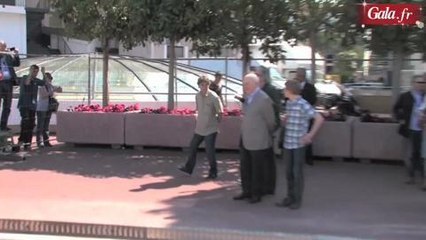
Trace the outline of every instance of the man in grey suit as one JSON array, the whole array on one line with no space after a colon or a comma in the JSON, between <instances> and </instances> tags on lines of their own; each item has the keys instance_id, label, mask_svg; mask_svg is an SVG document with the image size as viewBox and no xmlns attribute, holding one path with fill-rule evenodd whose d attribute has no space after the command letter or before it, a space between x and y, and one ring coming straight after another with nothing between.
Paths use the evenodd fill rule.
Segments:
<instances>
[{"instance_id":1,"label":"man in grey suit","mask_svg":"<svg viewBox=\"0 0 426 240\"><path fill-rule=\"evenodd\" d=\"M257 75L253 73L249 73L244 77L243 82L244 101L243 106L243 118L241 128L240 159L241 157L240 167L240 171L242 187L242 193L233 199L238 200L248 199L250 203L257 203L261 201L262 191L263 176L265 165L264 161L268 154L268 150L272 145L272 136L276 125L272 101L265 92L260 89L259 84L259 79Z\"/></svg>"}]
</instances>

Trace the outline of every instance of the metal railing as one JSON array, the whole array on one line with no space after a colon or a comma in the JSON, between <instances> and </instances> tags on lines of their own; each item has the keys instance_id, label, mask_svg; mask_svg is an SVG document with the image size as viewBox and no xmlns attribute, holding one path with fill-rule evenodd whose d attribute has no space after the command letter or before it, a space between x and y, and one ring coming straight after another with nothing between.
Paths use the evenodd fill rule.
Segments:
<instances>
[{"instance_id":1,"label":"metal railing","mask_svg":"<svg viewBox=\"0 0 426 240\"><path fill-rule=\"evenodd\" d=\"M38 58L34 55L22 60L21 67L16 69L19 76L26 74L30 65L35 64L46 67L46 71L53 72L54 83L62 86L64 91L58 98L71 99L73 94L77 97L75 101L83 98L89 102L99 98L102 94L102 54L68 54L62 55L39 56ZM168 59L148 59L139 57L123 56L111 56L109 73L110 91L111 99L127 101L145 101L149 95L154 96L150 101L159 101L156 99L167 99L168 65ZM240 94L242 90L241 86L242 64L240 59L230 58L202 59L192 58L179 58L177 66L177 74L175 80L175 100L192 101L198 90L196 79L204 73L212 78L216 71L221 71L225 77L222 82L224 86L223 93L225 102L234 101L233 95ZM401 84L402 89L410 84L411 75L423 73L424 69L406 69L402 71ZM277 82L280 87L284 86L285 79L292 79L291 69L281 68L270 68L282 79ZM386 85L386 81L382 81L382 86L367 87L349 86L362 91L390 91L390 85ZM357 59L351 60L339 59L334 62L361 61L368 62L369 66L374 66L383 61L391 62L391 59ZM382 67L382 73L387 74L392 71L391 66ZM301 61L307 61L311 59L286 59L286 63ZM377 80L377 78L370 78L366 76L361 76L361 80ZM405 61L413 61L418 63L419 59L405 59ZM323 63L326 59L318 59L317 64ZM65 44L66 40L61 37L59 41ZM362 67L358 66L357 72L361 73ZM70 48L64 45L65 50ZM265 59L254 59L260 61ZM181 89L177 87L180 83ZM189 98L183 97L193 95Z\"/></svg>"}]
</instances>

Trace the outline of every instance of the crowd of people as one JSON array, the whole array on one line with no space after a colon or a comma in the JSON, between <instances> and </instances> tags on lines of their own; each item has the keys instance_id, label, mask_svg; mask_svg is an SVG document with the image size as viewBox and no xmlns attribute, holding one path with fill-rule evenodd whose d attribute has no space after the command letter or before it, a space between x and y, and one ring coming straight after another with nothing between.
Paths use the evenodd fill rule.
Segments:
<instances>
[{"instance_id":1,"label":"crowd of people","mask_svg":"<svg viewBox=\"0 0 426 240\"><path fill-rule=\"evenodd\" d=\"M39 65L30 65L28 74L18 78L13 67L20 67L19 49L11 48L7 49L7 45L4 41L0 41L0 62L1 66L0 73L0 100L2 103L2 111L0 125L0 131L8 131L12 130L8 126L8 121L11 110L13 91L13 86L19 86L19 97L17 106L19 110L21 118L19 141L19 146L21 146L26 150L31 150L34 129L37 121L36 142L38 147L51 147L49 140L49 127L52 110L49 109L49 99L53 96L55 92L62 92L62 88L52 85L53 76L48 72L45 72L44 66L40 69ZM41 69L42 75L42 79L37 78Z\"/></svg>"},{"instance_id":2,"label":"crowd of people","mask_svg":"<svg viewBox=\"0 0 426 240\"><path fill-rule=\"evenodd\" d=\"M283 91L271 84L267 67L257 67L243 77L243 96L237 96L242 106L242 118L240 144L240 165L241 193L232 199L237 200L245 200L253 204L261 202L263 196L275 193L277 174L285 174L287 185L287 196L275 205L279 207L287 207L291 209L299 209L302 205L304 184L303 163L313 165L311 142L325 120L315 109L317 94L315 86L306 80L306 69L298 67L295 79L286 81ZM28 75L18 78L13 67L20 66L19 51L14 48L7 48L5 41L0 41L0 100L2 104L2 111L0 123L0 131L10 131L8 124L14 86L19 86L18 108L21 116L19 143L26 151L31 149L34 128L36 127L36 142L38 147L51 147L49 140L49 125L52 111L49 107L49 99L57 92L62 92L62 88L52 85L53 75L36 65L30 65ZM394 115L401 122L399 132L406 140L407 150L405 161L408 172L407 184L415 184L417 175L422 182L422 189L426 190L425 174L426 170L426 143L423 129L426 124L426 74L413 76L411 90L401 94L393 109ZM191 175L195 167L198 147L204 141L206 153L210 168L206 179L212 180L218 178L215 143L224 108L221 83L223 75L218 71L213 82L206 76L201 76L196 83L200 89L195 98L197 117L195 129L190 144L187 162L178 169L185 174ZM275 159L273 144L277 139L282 150L282 159ZM40 70L42 74L42 79L37 78Z\"/></svg>"},{"instance_id":3,"label":"crowd of people","mask_svg":"<svg viewBox=\"0 0 426 240\"><path fill-rule=\"evenodd\" d=\"M295 80L288 80L282 93L272 85L267 73L268 69L263 67L258 67L243 77L243 96L236 98L241 101L243 115L241 127L240 150L240 161L241 193L232 199L237 200L246 200L253 204L261 202L263 195L275 194L276 182L276 172L285 172L287 180L287 196L275 205L279 207L288 207L292 209L299 209L302 203L304 183L303 166L305 162L313 164L310 146L313 138L318 131L324 119L320 114L315 111L314 104L316 100L316 88L306 80L306 69L299 67ZM195 167L197 148L204 139L207 157L210 165L210 169L206 179L217 179L217 166L215 154L215 141L223 111L220 82L221 74L217 72L215 81L211 81L205 76L201 76L198 81L199 91L196 97L197 120L194 135L190 144L190 151L186 164L178 169L186 174L191 175ZM274 138L279 138L283 152L283 159L278 161L286 161L285 169L280 169L284 164L277 164L273 148Z\"/></svg>"},{"instance_id":4,"label":"crowd of people","mask_svg":"<svg viewBox=\"0 0 426 240\"><path fill-rule=\"evenodd\" d=\"M275 174L282 174L286 176L287 196L275 205L279 207L287 207L291 209L299 209L302 204L304 184L303 168L304 164L313 165L311 142L325 119L315 109L316 98L317 94L314 85L306 81L306 69L298 67L295 79L286 81L284 89L281 93L272 85L267 73L268 69L259 66L243 77L243 96L235 97L241 101L243 114L241 129L240 148L240 163L241 193L232 199L237 200L246 200L250 203L259 203L264 195L274 194L277 179ZM408 148L405 161L408 171L408 184L414 184L418 173L419 178L423 185L421 189L426 190L426 181L425 177L426 141L423 141L423 129L426 124L426 74L413 76L413 89L402 94L394 106L394 112L396 119L400 120L401 125L399 133L405 137ZM210 170L206 179L217 179L217 166L215 154L215 141L223 109L220 82L222 76L219 72L213 82L203 75L198 82L200 90L196 97L197 121L195 132L190 145L190 153L186 164L178 169L183 172L191 175L195 166L197 149L201 142L205 141L207 157L210 164ZM282 149L282 159L275 159L273 147L274 138L278 138L279 145Z\"/></svg>"}]
</instances>

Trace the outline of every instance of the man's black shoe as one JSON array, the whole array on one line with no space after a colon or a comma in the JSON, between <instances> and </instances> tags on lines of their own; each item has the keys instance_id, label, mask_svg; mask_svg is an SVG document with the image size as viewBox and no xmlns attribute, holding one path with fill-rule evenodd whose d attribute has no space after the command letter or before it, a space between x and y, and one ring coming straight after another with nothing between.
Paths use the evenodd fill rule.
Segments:
<instances>
[{"instance_id":1,"label":"man's black shoe","mask_svg":"<svg viewBox=\"0 0 426 240\"><path fill-rule=\"evenodd\" d=\"M11 128L7 127L2 127L1 129L0 127L0 131L11 131Z\"/></svg>"},{"instance_id":2,"label":"man's black shoe","mask_svg":"<svg viewBox=\"0 0 426 240\"><path fill-rule=\"evenodd\" d=\"M296 210L300 208L301 206L301 204L299 203L294 203L290 205L289 208L289 209Z\"/></svg>"},{"instance_id":3,"label":"man's black shoe","mask_svg":"<svg viewBox=\"0 0 426 240\"><path fill-rule=\"evenodd\" d=\"M191 175L192 173L184 167L180 167L177 169L184 173L188 175Z\"/></svg>"},{"instance_id":4,"label":"man's black shoe","mask_svg":"<svg viewBox=\"0 0 426 240\"><path fill-rule=\"evenodd\" d=\"M263 195L274 195L274 190L267 190L263 192Z\"/></svg>"},{"instance_id":5,"label":"man's black shoe","mask_svg":"<svg viewBox=\"0 0 426 240\"><path fill-rule=\"evenodd\" d=\"M254 196L250 198L249 203L253 204L261 202L261 197L259 196Z\"/></svg>"},{"instance_id":6,"label":"man's black shoe","mask_svg":"<svg viewBox=\"0 0 426 240\"><path fill-rule=\"evenodd\" d=\"M239 195L233 197L233 200L242 200L251 198L251 196L247 194L243 193Z\"/></svg>"},{"instance_id":7,"label":"man's black shoe","mask_svg":"<svg viewBox=\"0 0 426 240\"><path fill-rule=\"evenodd\" d=\"M283 201L275 204L277 207L288 207L294 202L289 198L285 198Z\"/></svg>"},{"instance_id":8,"label":"man's black shoe","mask_svg":"<svg viewBox=\"0 0 426 240\"><path fill-rule=\"evenodd\" d=\"M217 179L217 174L210 174L206 177L204 178L207 180L212 180Z\"/></svg>"},{"instance_id":9,"label":"man's black shoe","mask_svg":"<svg viewBox=\"0 0 426 240\"><path fill-rule=\"evenodd\" d=\"M49 142L45 142L44 145L46 147L52 147L52 146Z\"/></svg>"},{"instance_id":10,"label":"man's black shoe","mask_svg":"<svg viewBox=\"0 0 426 240\"><path fill-rule=\"evenodd\" d=\"M25 144L23 148L24 148L25 151L30 151L31 149L31 145L29 144Z\"/></svg>"}]
</instances>

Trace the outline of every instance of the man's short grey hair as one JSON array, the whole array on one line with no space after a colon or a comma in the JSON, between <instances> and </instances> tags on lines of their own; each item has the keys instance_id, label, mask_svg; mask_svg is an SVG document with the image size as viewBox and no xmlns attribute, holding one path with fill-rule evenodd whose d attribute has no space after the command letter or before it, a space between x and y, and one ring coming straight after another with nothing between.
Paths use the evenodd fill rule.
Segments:
<instances>
[{"instance_id":1,"label":"man's short grey hair","mask_svg":"<svg viewBox=\"0 0 426 240\"><path fill-rule=\"evenodd\" d=\"M298 72L299 72L303 73L306 78L306 70L307 72L306 68L300 67L295 70Z\"/></svg>"},{"instance_id":2,"label":"man's short grey hair","mask_svg":"<svg viewBox=\"0 0 426 240\"><path fill-rule=\"evenodd\" d=\"M424 75L413 75L412 80L411 78L412 83L417 82L425 82L426 80L424 79ZM420 79L420 81L417 80Z\"/></svg>"},{"instance_id":3,"label":"man's short grey hair","mask_svg":"<svg viewBox=\"0 0 426 240\"><path fill-rule=\"evenodd\" d=\"M263 78L265 82L270 82L270 80L269 69L267 67L263 66L259 66L255 68L256 72L258 72L262 74L262 78Z\"/></svg>"}]
</instances>

